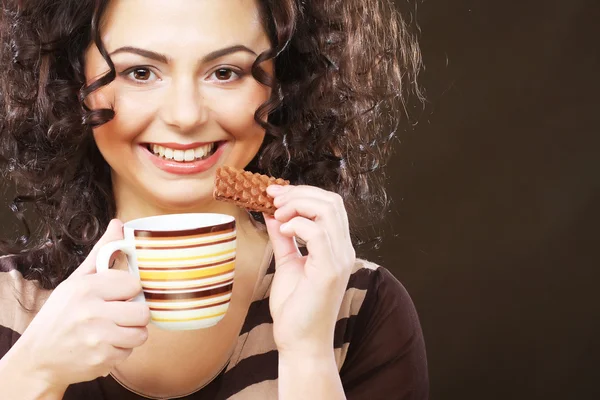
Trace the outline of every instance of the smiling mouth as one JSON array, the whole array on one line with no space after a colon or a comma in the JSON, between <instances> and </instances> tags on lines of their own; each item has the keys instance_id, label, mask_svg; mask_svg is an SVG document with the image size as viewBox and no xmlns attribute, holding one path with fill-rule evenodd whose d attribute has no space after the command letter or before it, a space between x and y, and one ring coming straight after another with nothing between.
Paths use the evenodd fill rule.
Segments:
<instances>
[{"instance_id":1,"label":"smiling mouth","mask_svg":"<svg viewBox=\"0 0 600 400\"><path fill-rule=\"evenodd\" d=\"M157 157L167 160L171 160L184 163L198 161L206 159L213 155L216 151L220 142L213 142L193 149L181 150L169 148L161 145L153 144L146 144L146 148Z\"/></svg>"}]
</instances>

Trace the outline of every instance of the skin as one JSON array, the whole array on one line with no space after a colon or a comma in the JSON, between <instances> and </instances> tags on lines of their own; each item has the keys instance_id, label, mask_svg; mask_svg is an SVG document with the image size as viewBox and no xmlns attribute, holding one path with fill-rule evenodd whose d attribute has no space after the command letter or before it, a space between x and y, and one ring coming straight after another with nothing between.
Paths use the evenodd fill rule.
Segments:
<instances>
[{"instance_id":1,"label":"skin","mask_svg":"<svg viewBox=\"0 0 600 400\"><path fill-rule=\"evenodd\" d=\"M268 232L257 229L244 210L212 199L215 167L222 164L243 168L256 154L266 134L254 120L254 111L270 96L270 90L254 80L248 71L255 57L270 46L254 2L242 0L200 1L178 0L131 0L111 2L106 14L101 36L109 54L124 47L134 47L166 55L167 63L121 50L112 56L119 78L87 99L92 108L113 106L117 116L110 122L94 130L95 141L111 168L119 221L115 219L88 258L70 278L58 286L19 341L0 362L0 383L3 387L28 388L31 398L60 398L68 385L111 373L128 386L149 396L178 396L205 385L224 366L233 349L259 277L257 258L262 260L270 240L277 267L271 290L270 303L275 340L279 353L279 397L283 399L308 398L345 398L333 353L333 336L336 319L355 258L348 229L348 220L342 199L336 194L308 186L268 187L277 209L274 217L265 217ZM180 212L219 212L235 216L238 224L238 249L234 295L227 315L216 327L195 331L169 332L150 326L147 305L125 301L141 291L139 282L118 266L107 273L95 273L95 255L101 244L122 238L122 223L139 217ZM228 141L216 166L204 172L187 176L169 174L155 167L140 150L140 143L171 142L183 143ZM108 67L93 45L85 53L86 76L90 82L104 73ZM205 57L215 51L243 44L250 51L239 51L207 61ZM300 255L293 236L301 237L307 244L309 256ZM273 73L272 62L262 64L266 72ZM70 315L61 320L55 315Z\"/></svg>"},{"instance_id":2,"label":"skin","mask_svg":"<svg viewBox=\"0 0 600 400\"><path fill-rule=\"evenodd\" d=\"M113 1L106 12L102 40L109 54L125 47L134 47L168 56L169 62L156 60L126 51L117 52L111 56L117 72L116 80L91 96L88 103L93 108L115 107L116 115L113 120L94 130L94 137L99 149L112 169L114 190L120 219L125 220L161 213L215 210L224 211L227 207L212 200L214 169L187 177L163 172L150 163L138 146L142 143L172 142L183 143L227 141L227 147L219 163L242 168L249 163L260 147L265 133L253 120L257 108L268 99L271 90L251 78L250 69L257 55L271 47L263 28L254 2L238 0L221 2L210 6L204 2L174 1L166 7L164 1ZM86 53L86 77L91 81L109 71L96 46L91 46ZM253 52L239 51L205 62L204 57L215 51L238 45L244 45ZM272 61L261 65L269 73L273 73Z\"/></svg>"}]
</instances>

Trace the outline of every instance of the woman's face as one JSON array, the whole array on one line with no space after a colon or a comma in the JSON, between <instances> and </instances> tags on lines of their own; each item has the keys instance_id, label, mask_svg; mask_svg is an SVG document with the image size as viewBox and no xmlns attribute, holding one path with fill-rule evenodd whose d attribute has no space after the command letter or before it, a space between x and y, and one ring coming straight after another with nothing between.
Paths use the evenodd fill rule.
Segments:
<instances>
[{"instance_id":1,"label":"woman's face","mask_svg":"<svg viewBox=\"0 0 600 400\"><path fill-rule=\"evenodd\" d=\"M214 172L217 166L228 165L243 168L253 159L264 139L264 130L254 121L254 112L270 97L270 90L252 78L251 67L257 56L271 46L263 27L257 3L247 0L112 0L105 14L101 28L101 38L114 63L117 75L114 81L88 97L87 103L92 109L113 107L116 114L113 120L95 129L94 136L97 146L112 169L113 183L118 207L124 204L144 202L155 207L170 210L185 210L209 205L212 200ZM91 45L85 55L85 76L89 83L109 70L95 45ZM263 69L273 74L271 61L262 64Z\"/></svg>"}]
</instances>

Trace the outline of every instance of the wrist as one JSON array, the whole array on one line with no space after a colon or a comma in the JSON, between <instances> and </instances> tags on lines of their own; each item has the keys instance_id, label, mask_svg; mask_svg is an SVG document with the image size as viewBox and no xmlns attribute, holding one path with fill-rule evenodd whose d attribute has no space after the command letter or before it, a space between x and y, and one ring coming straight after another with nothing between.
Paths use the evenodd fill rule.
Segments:
<instances>
[{"instance_id":1,"label":"wrist","mask_svg":"<svg viewBox=\"0 0 600 400\"><path fill-rule=\"evenodd\" d=\"M333 349L329 349L331 351L318 354L307 355L300 352L287 352L279 355L278 376L278 388L279 398L284 400L293 399L304 399L308 398L317 399L345 399L344 390L342 386L336 361Z\"/></svg>"},{"instance_id":2,"label":"wrist","mask_svg":"<svg viewBox=\"0 0 600 400\"><path fill-rule=\"evenodd\" d=\"M62 399L67 387L55 384L50 380L51 375L48 371L38 368L34 361L34 357L24 348L17 343L6 354L0 361L0 387L7 391L2 393L12 394L8 398L31 398L47 400L58 399Z\"/></svg>"},{"instance_id":3,"label":"wrist","mask_svg":"<svg viewBox=\"0 0 600 400\"><path fill-rule=\"evenodd\" d=\"M307 379L311 377L320 377L334 374L337 375L338 371L334 354L332 351L331 354L315 355L289 354L280 354L278 368L280 377L288 375L298 377L303 377Z\"/></svg>"},{"instance_id":4,"label":"wrist","mask_svg":"<svg viewBox=\"0 0 600 400\"><path fill-rule=\"evenodd\" d=\"M326 350L308 349L292 349L283 351L279 351L279 361L285 363L297 365L330 365L332 362L335 363L335 354L332 347Z\"/></svg>"},{"instance_id":5,"label":"wrist","mask_svg":"<svg viewBox=\"0 0 600 400\"><path fill-rule=\"evenodd\" d=\"M334 356L333 333L330 335L308 339L300 340L296 340L286 343L277 342L277 349L280 357L293 358L303 358L320 359Z\"/></svg>"}]
</instances>

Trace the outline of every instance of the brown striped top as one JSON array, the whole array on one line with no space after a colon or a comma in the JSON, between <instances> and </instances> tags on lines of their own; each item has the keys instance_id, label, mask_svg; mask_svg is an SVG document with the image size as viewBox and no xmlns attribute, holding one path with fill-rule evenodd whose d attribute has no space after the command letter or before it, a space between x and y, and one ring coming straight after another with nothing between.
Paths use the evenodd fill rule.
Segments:
<instances>
[{"instance_id":1,"label":"brown striped top","mask_svg":"<svg viewBox=\"0 0 600 400\"><path fill-rule=\"evenodd\" d=\"M408 293L389 271L366 261L358 260L352 273L338 317L335 332L334 348L341 379L348 399L383 399L424 400L428 398L428 376L424 342L417 314ZM226 369L209 384L199 391L181 398L193 400L214 399L277 399L278 353L272 336L272 321L269 309L269 289L275 270L272 257L270 263L263 268L261 284L251 304L238 339L238 344ZM26 310L39 309L51 293L41 289L33 281L28 281L17 271L13 257L0 257L0 357L4 356L28 326L35 314ZM89 400L139 400L145 398L126 389L110 376L70 386L65 395L66 400L84 399Z\"/></svg>"}]
</instances>

